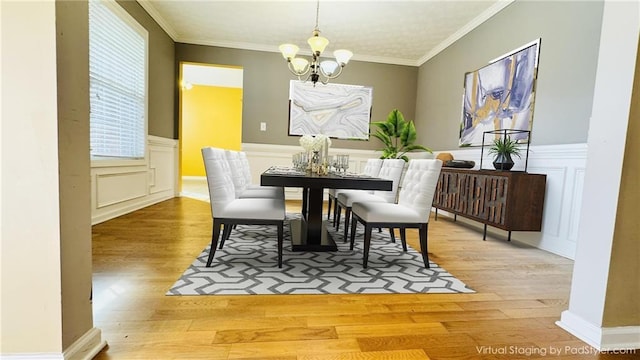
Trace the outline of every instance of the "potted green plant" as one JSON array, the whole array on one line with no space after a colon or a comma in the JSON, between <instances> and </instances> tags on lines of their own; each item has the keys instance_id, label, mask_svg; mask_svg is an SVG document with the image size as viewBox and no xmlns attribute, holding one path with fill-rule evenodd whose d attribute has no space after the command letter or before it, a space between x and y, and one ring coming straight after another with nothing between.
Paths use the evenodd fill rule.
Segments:
<instances>
[{"instance_id":1,"label":"potted green plant","mask_svg":"<svg viewBox=\"0 0 640 360\"><path fill-rule=\"evenodd\" d=\"M406 121L402 113L398 109L393 109L389 114L386 121L378 121L370 123L378 128L372 135L380 140L385 146L382 151L381 159L390 159L399 158L408 162L409 158L405 153L413 151L424 151L432 153L430 149L421 145L415 144L417 133L413 121Z\"/></svg>"},{"instance_id":2,"label":"potted green plant","mask_svg":"<svg viewBox=\"0 0 640 360\"><path fill-rule=\"evenodd\" d=\"M510 170L514 166L514 162L511 156L516 156L520 159L520 149L516 140L512 140L509 136L505 136L494 139L491 145L488 150L489 154L494 154L495 156L493 163L495 170Z\"/></svg>"}]
</instances>

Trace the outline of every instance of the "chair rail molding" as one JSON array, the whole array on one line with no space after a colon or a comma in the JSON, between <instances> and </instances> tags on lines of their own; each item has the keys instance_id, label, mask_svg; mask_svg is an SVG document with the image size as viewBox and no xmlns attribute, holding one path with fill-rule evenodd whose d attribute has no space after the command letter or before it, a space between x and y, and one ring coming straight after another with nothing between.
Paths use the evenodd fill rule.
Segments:
<instances>
[{"instance_id":1,"label":"chair rail molding","mask_svg":"<svg viewBox=\"0 0 640 360\"><path fill-rule=\"evenodd\" d=\"M178 182L178 140L149 135L147 139L147 164L128 166L91 167L91 179L92 225L96 224L177 196Z\"/></svg>"}]
</instances>

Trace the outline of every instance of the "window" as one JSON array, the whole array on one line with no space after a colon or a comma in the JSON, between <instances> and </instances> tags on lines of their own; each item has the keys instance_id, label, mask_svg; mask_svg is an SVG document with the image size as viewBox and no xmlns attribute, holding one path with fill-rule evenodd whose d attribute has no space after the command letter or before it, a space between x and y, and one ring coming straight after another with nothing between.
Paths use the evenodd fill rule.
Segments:
<instances>
[{"instance_id":1,"label":"window","mask_svg":"<svg viewBox=\"0 0 640 360\"><path fill-rule=\"evenodd\" d=\"M92 160L138 160L145 159L147 123L147 64L148 32L113 0L89 0L89 67L90 89L90 140Z\"/></svg>"}]
</instances>

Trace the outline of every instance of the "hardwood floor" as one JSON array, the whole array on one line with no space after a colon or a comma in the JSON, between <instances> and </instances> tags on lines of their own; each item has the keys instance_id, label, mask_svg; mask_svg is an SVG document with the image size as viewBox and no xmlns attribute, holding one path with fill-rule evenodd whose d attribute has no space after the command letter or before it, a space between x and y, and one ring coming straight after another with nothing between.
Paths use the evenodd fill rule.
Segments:
<instances>
[{"instance_id":1,"label":"hardwood floor","mask_svg":"<svg viewBox=\"0 0 640 360\"><path fill-rule=\"evenodd\" d=\"M523 359L550 357L561 359L638 359L640 354L617 356L583 352L594 350L554 324L567 305L573 261L539 250L488 236L487 241L481 241L481 234L444 218L429 223L430 258L478 292L473 294L331 295L170 296L164 294L211 239L210 204L189 198L176 198L97 225L93 227L94 321L109 344L95 359L284 359L288 360L381 359ZM417 247L417 232L408 231L409 245ZM287 211L299 211L300 202L287 202Z\"/></svg>"}]
</instances>

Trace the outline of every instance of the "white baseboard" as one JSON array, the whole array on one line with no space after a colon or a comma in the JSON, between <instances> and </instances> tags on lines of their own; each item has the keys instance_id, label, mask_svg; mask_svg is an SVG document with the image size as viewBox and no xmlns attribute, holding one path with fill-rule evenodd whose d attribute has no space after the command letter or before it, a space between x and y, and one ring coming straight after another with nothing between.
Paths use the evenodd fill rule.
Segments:
<instances>
[{"instance_id":1,"label":"white baseboard","mask_svg":"<svg viewBox=\"0 0 640 360\"><path fill-rule=\"evenodd\" d=\"M101 330L97 328L93 328L87 332L64 351L64 360L90 360L104 348L107 344L107 342L101 338Z\"/></svg>"},{"instance_id":2,"label":"white baseboard","mask_svg":"<svg viewBox=\"0 0 640 360\"><path fill-rule=\"evenodd\" d=\"M104 348L107 344L107 342L101 338L101 330L97 328L92 328L77 340L66 350L62 353L29 353L7 354L0 354L0 360L90 360Z\"/></svg>"},{"instance_id":3,"label":"white baseboard","mask_svg":"<svg viewBox=\"0 0 640 360\"><path fill-rule=\"evenodd\" d=\"M640 348L640 326L634 326L603 328L599 327L591 323L571 312L568 310L562 312L561 320L556 322L557 325L599 351L606 352L618 351L619 352L629 352ZM640 355L640 350L636 352Z\"/></svg>"},{"instance_id":4,"label":"white baseboard","mask_svg":"<svg viewBox=\"0 0 640 360\"><path fill-rule=\"evenodd\" d=\"M0 360L64 360L63 354L59 353L21 353L17 354L0 354Z\"/></svg>"},{"instance_id":5,"label":"white baseboard","mask_svg":"<svg viewBox=\"0 0 640 360\"><path fill-rule=\"evenodd\" d=\"M126 205L115 206L106 211L96 215L92 216L92 226L100 223L123 215L146 207L176 197L172 192L168 194L156 194L142 198L140 201L133 202Z\"/></svg>"}]
</instances>

